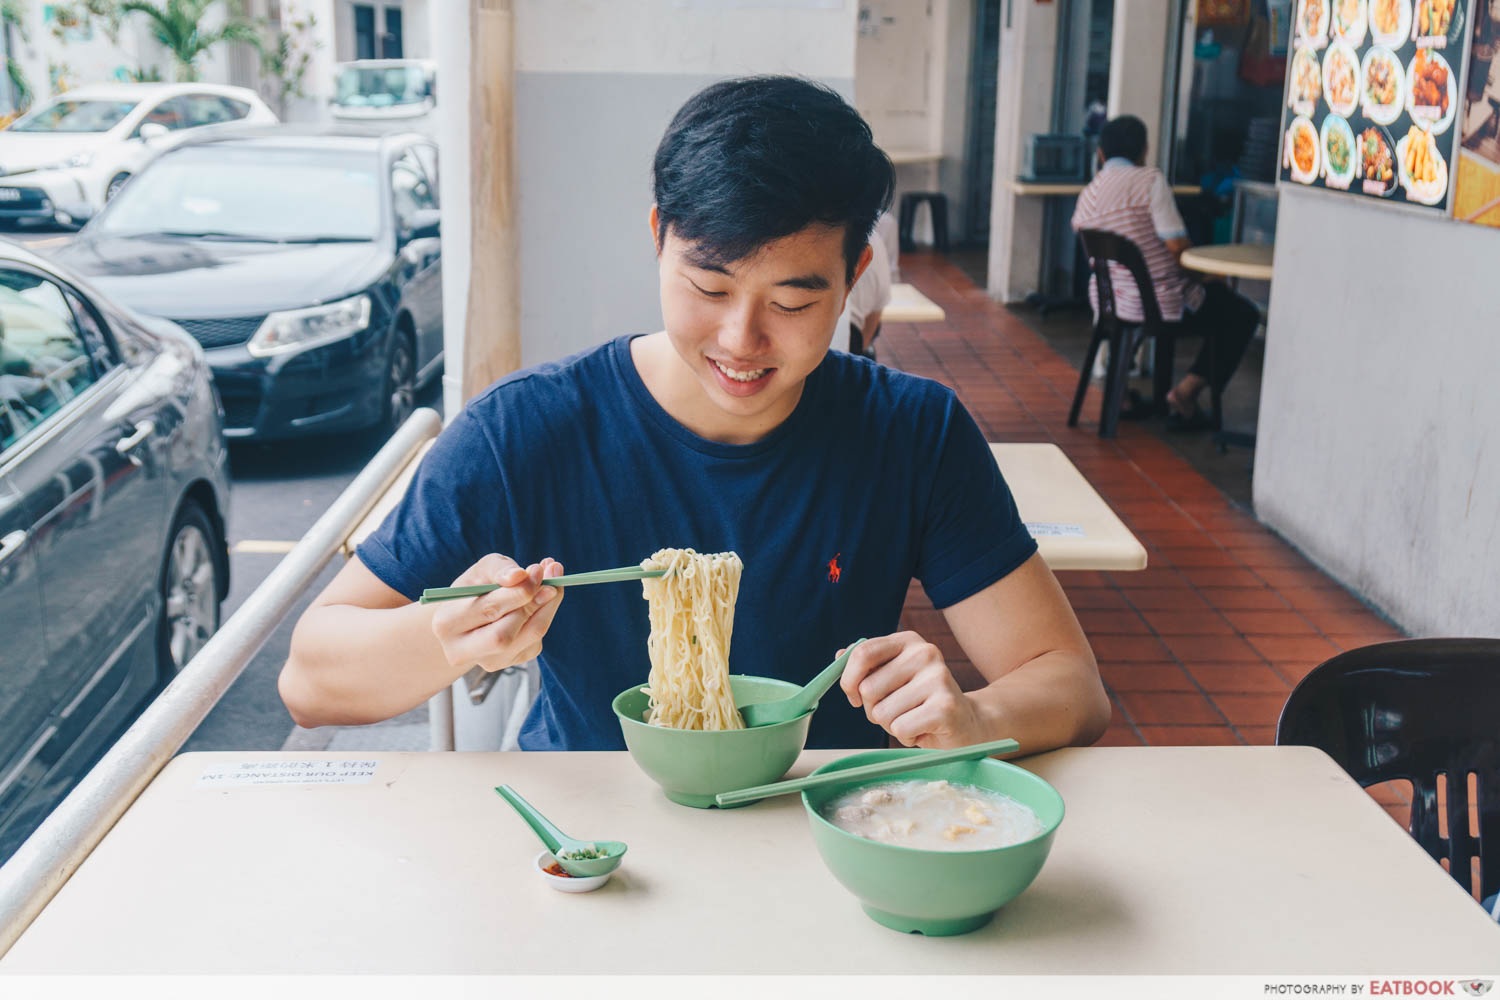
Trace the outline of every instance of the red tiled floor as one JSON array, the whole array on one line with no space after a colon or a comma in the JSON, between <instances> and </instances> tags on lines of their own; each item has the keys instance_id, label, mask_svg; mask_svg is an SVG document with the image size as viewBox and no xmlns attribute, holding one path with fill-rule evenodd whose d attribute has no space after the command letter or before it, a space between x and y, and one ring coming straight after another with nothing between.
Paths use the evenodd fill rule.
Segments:
<instances>
[{"instance_id":1,"label":"red tiled floor","mask_svg":"<svg viewBox=\"0 0 1500 1000\"><path fill-rule=\"evenodd\" d=\"M1066 572L1057 574L1090 639L1116 710L1101 745L1263 744L1273 742L1275 722L1289 688L1320 662L1344 650L1402 635L1280 538L1221 494L1166 443L1139 425L1123 424L1116 439L1100 440L1088 406L1078 428L1065 426L1077 372L1015 315L992 301L940 255L910 254L901 256L902 275L947 311L944 323L887 323L877 347L883 363L952 385L991 440L1056 442L1149 550L1150 568L1138 573ZM953 648L967 684L983 683L976 670L958 658L944 619L913 584L902 621L945 649ZM1410 791L1385 794L1384 808L1404 823Z\"/></svg>"}]
</instances>

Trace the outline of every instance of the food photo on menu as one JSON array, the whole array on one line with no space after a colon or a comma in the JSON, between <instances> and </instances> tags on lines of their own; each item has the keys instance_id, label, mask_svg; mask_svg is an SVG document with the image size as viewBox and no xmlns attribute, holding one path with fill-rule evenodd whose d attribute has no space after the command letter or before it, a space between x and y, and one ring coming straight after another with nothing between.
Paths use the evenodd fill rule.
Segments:
<instances>
[{"instance_id":1,"label":"food photo on menu","mask_svg":"<svg viewBox=\"0 0 1500 1000\"><path fill-rule=\"evenodd\" d=\"M1346 119L1336 114L1329 114L1322 123L1322 155L1324 166L1324 176L1327 186L1348 191L1355 177L1355 144L1352 130Z\"/></svg>"},{"instance_id":2,"label":"food photo on menu","mask_svg":"<svg viewBox=\"0 0 1500 1000\"><path fill-rule=\"evenodd\" d=\"M1332 11L1332 29L1334 37L1351 46L1358 47L1364 43L1367 29L1367 0L1334 0Z\"/></svg>"},{"instance_id":3,"label":"food photo on menu","mask_svg":"<svg viewBox=\"0 0 1500 1000\"><path fill-rule=\"evenodd\" d=\"M1360 173L1363 193L1380 197L1390 195L1395 189L1394 161L1389 133L1381 127L1371 126L1363 130L1359 138Z\"/></svg>"},{"instance_id":4,"label":"food photo on menu","mask_svg":"<svg viewBox=\"0 0 1500 1000\"><path fill-rule=\"evenodd\" d=\"M1329 0L1300 0L1300 13L1296 23L1296 29L1299 42L1307 44L1315 48L1320 48L1327 43L1330 18Z\"/></svg>"},{"instance_id":5,"label":"food photo on menu","mask_svg":"<svg viewBox=\"0 0 1500 1000\"><path fill-rule=\"evenodd\" d=\"M1459 220L1500 227L1500 0L1479 0L1474 13L1465 102L1460 128L1461 148L1456 160L1454 184L1454 216Z\"/></svg>"},{"instance_id":6,"label":"food photo on menu","mask_svg":"<svg viewBox=\"0 0 1500 1000\"><path fill-rule=\"evenodd\" d=\"M1358 59L1353 48L1349 43L1340 40L1332 42L1326 51L1323 62L1322 83L1324 96L1330 108L1335 114L1345 118L1353 114L1358 104L1359 95L1358 78Z\"/></svg>"}]
</instances>

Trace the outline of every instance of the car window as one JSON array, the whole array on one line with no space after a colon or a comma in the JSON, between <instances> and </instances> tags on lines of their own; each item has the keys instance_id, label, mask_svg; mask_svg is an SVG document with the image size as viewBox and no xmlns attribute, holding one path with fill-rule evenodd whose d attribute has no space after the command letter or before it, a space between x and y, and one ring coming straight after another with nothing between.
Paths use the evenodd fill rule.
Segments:
<instances>
[{"instance_id":1,"label":"car window","mask_svg":"<svg viewBox=\"0 0 1500 1000\"><path fill-rule=\"evenodd\" d=\"M140 125L153 124L161 125L170 130L179 130L190 126L190 110L187 97L174 97L160 103L143 118ZM139 135L141 126L137 126L135 134Z\"/></svg>"},{"instance_id":2,"label":"car window","mask_svg":"<svg viewBox=\"0 0 1500 1000\"><path fill-rule=\"evenodd\" d=\"M229 120L239 120L244 118L249 114L251 106L246 102L224 97L216 98L224 108Z\"/></svg>"},{"instance_id":3,"label":"car window","mask_svg":"<svg viewBox=\"0 0 1500 1000\"><path fill-rule=\"evenodd\" d=\"M411 149L407 149L393 163L391 177L397 222L403 224L417 211L423 209L434 209L438 207L436 193L421 164Z\"/></svg>"},{"instance_id":4,"label":"car window","mask_svg":"<svg viewBox=\"0 0 1500 1000\"><path fill-rule=\"evenodd\" d=\"M60 99L29 113L10 126L10 131L23 132L103 133L111 129L136 107L137 102L129 100L88 100Z\"/></svg>"},{"instance_id":5,"label":"car window","mask_svg":"<svg viewBox=\"0 0 1500 1000\"><path fill-rule=\"evenodd\" d=\"M117 364L117 358L104 322L93 307L70 289L63 288L64 295L70 307L77 326L82 333L85 347L92 360L95 374L102 376Z\"/></svg>"},{"instance_id":6,"label":"car window","mask_svg":"<svg viewBox=\"0 0 1500 1000\"><path fill-rule=\"evenodd\" d=\"M61 289L53 283L21 271L0 269L0 452L22 438L99 378L104 369L99 367Z\"/></svg>"},{"instance_id":7,"label":"car window","mask_svg":"<svg viewBox=\"0 0 1500 1000\"><path fill-rule=\"evenodd\" d=\"M217 95L203 94L195 94L183 98L186 109L187 127L195 127L233 121L244 115L235 115L226 101Z\"/></svg>"}]
</instances>

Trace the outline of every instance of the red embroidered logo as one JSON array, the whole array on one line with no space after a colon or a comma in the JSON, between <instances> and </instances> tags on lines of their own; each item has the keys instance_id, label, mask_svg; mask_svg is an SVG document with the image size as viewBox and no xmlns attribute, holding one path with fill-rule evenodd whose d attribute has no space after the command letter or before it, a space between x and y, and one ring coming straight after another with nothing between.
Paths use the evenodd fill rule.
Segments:
<instances>
[{"instance_id":1,"label":"red embroidered logo","mask_svg":"<svg viewBox=\"0 0 1500 1000\"><path fill-rule=\"evenodd\" d=\"M841 553L837 553L828 563L828 579L833 583L839 583L842 570L838 563L838 560Z\"/></svg>"}]
</instances>

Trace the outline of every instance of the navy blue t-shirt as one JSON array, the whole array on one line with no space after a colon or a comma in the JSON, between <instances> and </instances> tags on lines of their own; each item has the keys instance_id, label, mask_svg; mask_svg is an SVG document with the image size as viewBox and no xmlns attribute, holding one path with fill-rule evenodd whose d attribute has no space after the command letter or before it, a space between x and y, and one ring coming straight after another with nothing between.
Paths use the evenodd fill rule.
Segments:
<instances>
[{"instance_id":1,"label":"navy blue t-shirt","mask_svg":"<svg viewBox=\"0 0 1500 1000\"><path fill-rule=\"evenodd\" d=\"M488 552L506 554L524 566L551 556L572 573L638 563L663 547L738 553L744 565L731 644L730 671L805 683L853 639L895 633L910 581L916 577L938 609L962 601L1013 571L1036 550L980 430L951 390L936 382L834 351L809 375L795 411L766 437L749 445L729 445L701 438L678 423L655 401L634 366L627 336L597 348L505 377L469 403L428 452L403 500L356 554L377 577L412 600L426 587L446 586ZM578 587L568 591L543 644L540 694L518 737L522 749L623 749L623 736L610 706L615 694L648 680L648 609L639 583ZM836 690L824 699L811 722L809 747L883 747L886 736Z\"/></svg>"}]
</instances>

